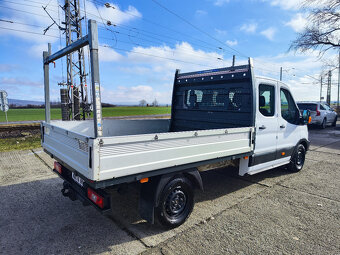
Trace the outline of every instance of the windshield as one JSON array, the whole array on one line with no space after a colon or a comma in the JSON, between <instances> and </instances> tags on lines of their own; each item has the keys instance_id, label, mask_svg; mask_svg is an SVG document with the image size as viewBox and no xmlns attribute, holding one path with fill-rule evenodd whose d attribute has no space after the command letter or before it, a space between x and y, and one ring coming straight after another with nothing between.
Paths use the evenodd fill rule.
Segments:
<instances>
[{"instance_id":1,"label":"windshield","mask_svg":"<svg viewBox=\"0 0 340 255\"><path fill-rule=\"evenodd\" d=\"M316 111L317 109L317 104L307 104L305 103L301 104L303 103L299 103L297 104L300 110L307 110Z\"/></svg>"}]
</instances>

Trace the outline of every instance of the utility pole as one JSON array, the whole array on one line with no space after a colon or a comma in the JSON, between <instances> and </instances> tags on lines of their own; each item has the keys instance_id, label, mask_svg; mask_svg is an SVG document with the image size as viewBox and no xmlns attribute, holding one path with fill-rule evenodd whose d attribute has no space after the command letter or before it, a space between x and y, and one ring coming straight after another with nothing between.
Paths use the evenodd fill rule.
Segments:
<instances>
[{"instance_id":1,"label":"utility pole","mask_svg":"<svg viewBox=\"0 0 340 255\"><path fill-rule=\"evenodd\" d=\"M330 70L328 73L328 80L327 95L327 101L326 101L328 105L330 105L331 99L331 79L332 73Z\"/></svg>"},{"instance_id":2,"label":"utility pole","mask_svg":"<svg viewBox=\"0 0 340 255\"><path fill-rule=\"evenodd\" d=\"M323 78L321 74L321 78L320 91L320 104L322 100L322 90L323 82Z\"/></svg>"},{"instance_id":3,"label":"utility pole","mask_svg":"<svg viewBox=\"0 0 340 255\"><path fill-rule=\"evenodd\" d=\"M233 55L232 66L233 68L235 65L236 57L237 56Z\"/></svg>"},{"instance_id":4,"label":"utility pole","mask_svg":"<svg viewBox=\"0 0 340 255\"><path fill-rule=\"evenodd\" d=\"M282 75L283 69L284 68L280 67L280 81L282 81Z\"/></svg>"},{"instance_id":5,"label":"utility pole","mask_svg":"<svg viewBox=\"0 0 340 255\"><path fill-rule=\"evenodd\" d=\"M337 99L337 112L339 113L340 108L339 107L339 101L340 85L340 52L339 50L338 63L338 84Z\"/></svg>"},{"instance_id":6,"label":"utility pole","mask_svg":"<svg viewBox=\"0 0 340 255\"><path fill-rule=\"evenodd\" d=\"M67 100L66 104L72 106L68 108L68 113L71 117L72 120L80 120L82 115L82 118L85 119L86 112L88 108L88 102L87 89L85 67L85 63L84 52L83 48L79 48L77 52L78 56L74 56L77 54L67 54L67 80L66 84L59 84L62 85L66 85L68 94ZM83 19L80 15L80 9L79 0L65 0L65 5L64 3L63 9L65 13L65 22L62 23L66 26L62 29L65 31L66 42L66 46L68 46L82 37L82 19ZM80 105L82 108L82 114L80 112ZM64 94L65 90L60 92Z\"/></svg>"}]
</instances>

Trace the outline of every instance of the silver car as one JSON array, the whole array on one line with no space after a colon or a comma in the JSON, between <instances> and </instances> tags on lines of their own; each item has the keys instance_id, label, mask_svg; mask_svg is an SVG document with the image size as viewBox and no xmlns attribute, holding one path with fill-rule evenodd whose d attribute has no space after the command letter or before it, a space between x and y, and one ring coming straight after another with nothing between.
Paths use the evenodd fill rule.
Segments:
<instances>
[{"instance_id":1,"label":"silver car","mask_svg":"<svg viewBox=\"0 0 340 255\"><path fill-rule=\"evenodd\" d=\"M321 102L298 102L297 104L300 110L301 111L306 110L310 110L311 114L311 120L312 118L310 125L318 125L319 127L324 129L329 124L333 125L331 126L336 126L337 117L337 113L328 104Z\"/></svg>"}]
</instances>

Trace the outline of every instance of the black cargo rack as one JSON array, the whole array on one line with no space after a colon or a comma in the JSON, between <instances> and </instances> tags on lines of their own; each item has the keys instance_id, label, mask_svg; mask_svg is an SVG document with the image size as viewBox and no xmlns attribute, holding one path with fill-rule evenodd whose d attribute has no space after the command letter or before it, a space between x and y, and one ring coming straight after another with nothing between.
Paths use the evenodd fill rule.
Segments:
<instances>
[{"instance_id":1,"label":"black cargo rack","mask_svg":"<svg viewBox=\"0 0 340 255\"><path fill-rule=\"evenodd\" d=\"M249 64L245 65L227 67L183 73L176 69L173 89L172 108L172 112L170 128L170 132L182 131L240 127L247 127L255 125L255 93L253 71L251 60L249 60Z\"/></svg>"}]
</instances>

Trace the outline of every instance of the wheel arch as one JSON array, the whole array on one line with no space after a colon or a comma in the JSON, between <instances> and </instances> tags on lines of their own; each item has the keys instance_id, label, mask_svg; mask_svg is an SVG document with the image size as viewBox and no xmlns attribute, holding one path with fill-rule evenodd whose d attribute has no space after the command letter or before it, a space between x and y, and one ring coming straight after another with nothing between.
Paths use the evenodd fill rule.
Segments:
<instances>
[{"instance_id":1,"label":"wheel arch","mask_svg":"<svg viewBox=\"0 0 340 255\"><path fill-rule=\"evenodd\" d=\"M306 151L306 153L309 149L310 141L309 141L306 139L300 139L302 140L298 140L300 141L296 144L294 152L295 152L296 149L299 144L301 144L305 147Z\"/></svg>"},{"instance_id":2,"label":"wheel arch","mask_svg":"<svg viewBox=\"0 0 340 255\"><path fill-rule=\"evenodd\" d=\"M149 222L149 223L154 224L154 219L155 209L159 204L161 194L165 186L173 179L179 177L188 179L190 181L194 188L203 190L203 183L199 172L196 167L185 171L167 174L151 178L149 182L141 185L139 204L139 213L141 217Z\"/></svg>"}]
</instances>

